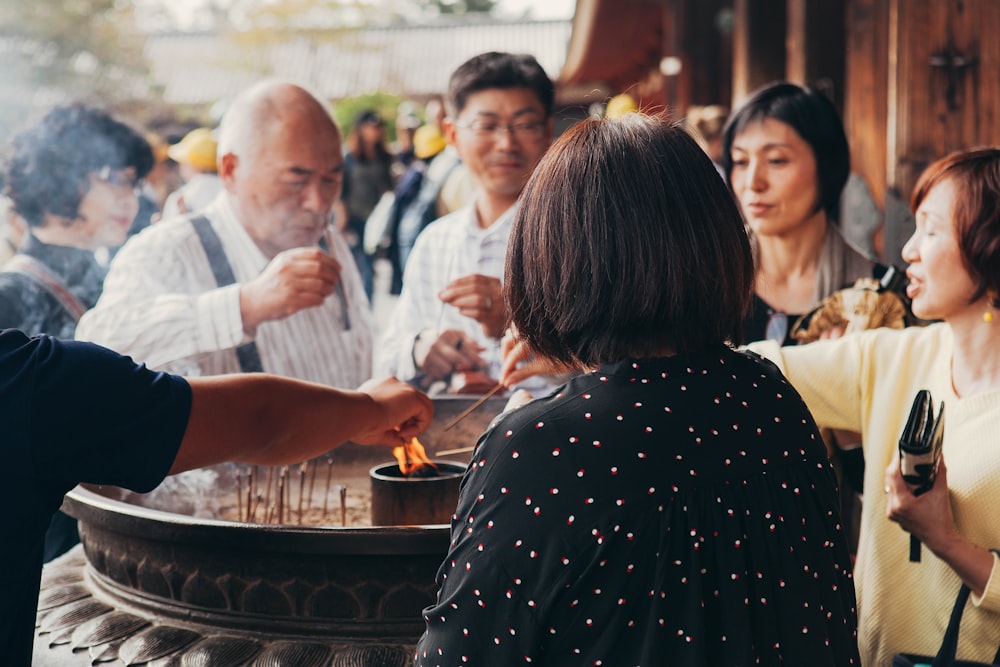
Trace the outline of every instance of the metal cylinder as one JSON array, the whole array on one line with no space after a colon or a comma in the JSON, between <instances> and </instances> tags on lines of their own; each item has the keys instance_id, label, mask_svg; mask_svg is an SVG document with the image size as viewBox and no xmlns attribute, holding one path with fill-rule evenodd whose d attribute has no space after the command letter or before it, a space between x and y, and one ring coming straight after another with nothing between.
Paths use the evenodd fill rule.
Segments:
<instances>
[{"instance_id":1,"label":"metal cylinder","mask_svg":"<svg viewBox=\"0 0 1000 667\"><path fill-rule=\"evenodd\" d=\"M449 524L457 505L459 488L466 466L454 462L435 460L439 475L430 477L404 476L395 462L373 467L370 472L371 484L371 503L372 525L377 526L408 526Z\"/></svg>"}]
</instances>

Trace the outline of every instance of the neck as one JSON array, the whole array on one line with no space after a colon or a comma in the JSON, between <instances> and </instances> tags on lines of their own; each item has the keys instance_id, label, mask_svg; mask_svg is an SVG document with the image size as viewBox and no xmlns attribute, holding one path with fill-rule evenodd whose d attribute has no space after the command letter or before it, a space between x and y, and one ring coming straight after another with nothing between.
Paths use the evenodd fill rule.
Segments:
<instances>
[{"instance_id":1,"label":"neck","mask_svg":"<svg viewBox=\"0 0 1000 667\"><path fill-rule=\"evenodd\" d=\"M987 300L983 298L964 312L961 317L950 319L948 323L952 329L954 340L952 367L952 376L953 388L958 396L967 397L993 390L1000 389L1000 321L984 322L981 316L988 308Z\"/></svg>"},{"instance_id":2,"label":"neck","mask_svg":"<svg viewBox=\"0 0 1000 667\"><path fill-rule=\"evenodd\" d=\"M826 238L828 223L825 213L822 209L800 225L791 233L779 235L756 235L759 253L759 272L773 280L794 280L803 274L814 272L819 262L820 253Z\"/></svg>"},{"instance_id":3,"label":"neck","mask_svg":"<svg viewBox=\"0 0 1000 667\"><path fill-rule=\"evenodd\" d=\"M93 250L92 239L79 233L75 224L71 223L64 218L54 219L48 216L42 225L30 229L31 233L40 241L46 244L51 245L75 247L87 250Z\"/></svg>"},{"instance_id":4,"label":"neck","mask_svg":"<svg viewBox=\"0 0 1000 667\"><path fill-rule=\"evenodd\" d=\"M490 195L480 190L475 201L475 207L478 223L481 228L487 229L493 225L517 200L517 195L512 197L508 196Z\"/></svg>"}]
</instances>

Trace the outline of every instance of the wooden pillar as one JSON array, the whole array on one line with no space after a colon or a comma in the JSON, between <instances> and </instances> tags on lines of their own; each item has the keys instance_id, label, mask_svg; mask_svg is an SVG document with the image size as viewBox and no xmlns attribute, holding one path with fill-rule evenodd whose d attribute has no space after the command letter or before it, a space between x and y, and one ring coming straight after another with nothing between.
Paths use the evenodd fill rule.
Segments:
<instances>
[{"instance_id":1,"label":"wooden pillar","mask_svg":"<svg viewBox=\"0 0 1000 667\"><path fill-rule=\"evenodd\" d=\"M732 96L732 0L683 0L678 3L677 24L680 31L679 49L683 67L680 76L679 86L686 108L691 105L729 104Z\"/></svg>"},{"instance_id":2,"label":"wooden pillar","mask_svg":"<svg viewBox=\"0 0 1000 667\"><path fill-rule=\"evenodd\" d=\"M774 0L734 0L733 65L733 83L732 88L733 106L738 106L744 97L756 88L772 81L784 79L786 75L786 30L787 22L786 3Z\"/></svg>"},{"instance_id":3,"label":"wooden pillar","mask_svg":"<svg viewBox=\"0 0 1000 667\"><path fill-rule=\"evenodd\" d=\"M840 111L843 107L846 34L846 9L845 0L824 0L820 2L805 0L787 0L787 59L786 76L791 81L817 88L830 95Z\"/></svg>"}]
</instances>

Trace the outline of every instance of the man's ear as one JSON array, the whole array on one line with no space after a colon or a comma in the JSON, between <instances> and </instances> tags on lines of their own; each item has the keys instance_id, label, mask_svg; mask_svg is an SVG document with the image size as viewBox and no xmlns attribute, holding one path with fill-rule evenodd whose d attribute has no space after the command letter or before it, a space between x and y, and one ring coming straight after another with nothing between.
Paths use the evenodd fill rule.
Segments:
<instances>
[{"instance_id":1,"label":"man's ear","mask_svg":"<svg viewBox=\"0 0 1000 667\"><path fill-rule=\"evenodd\" d=\"M225 153L219 157L218 164L218 175L224 184L228 184L233 181L235 172L238 166L239 160L238 156L232 153Z\"/></svg>"},{"instance_id":2,"label":"man's ear","mask_svg":"<svg viewBox=\"0 0 1000 667\"><path fill-rule=\"evenodd\" d=\"M446 116L442 123L442 132L444 137L448 144L455 146L456 144L456 139L457 129L452 119Z\"/></svg>"}]
</instances>

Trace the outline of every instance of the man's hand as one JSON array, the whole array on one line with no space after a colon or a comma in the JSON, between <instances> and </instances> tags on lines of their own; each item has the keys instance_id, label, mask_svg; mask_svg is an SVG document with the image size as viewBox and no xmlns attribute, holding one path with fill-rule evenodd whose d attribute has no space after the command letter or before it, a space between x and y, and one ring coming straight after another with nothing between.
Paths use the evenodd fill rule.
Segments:
<instances>
[{"instance_id":1,"label":"man's hand","mask_svg":"<svg viewBox=\"0 0 1000 667\"><path fill-rule=\"evenodd\" d=\"M258 277L242 286L240 292L240 306L245 331L251 336L262 322L283 319L301 310L320 305L333 291L340 278L341 267L338 261L319 248L305 247L291 249L280 253L269 263Z\"/></svg>"},{"instance_id":2,"label":"man's hand","mask_svg":"<svg viewBox=\"0 0 1000 667\"><path fill-rule=\"evenodd\" d=\"M357 389L368 394L378 407L380 414L377 420L371 422L369 430L353 438L354 442L364 444L399 445L426 430L433 418L434 408L432 401L427 395L408 384L393 377L388 377L379 381L370 380Z\"/></svg>"},{"instance_id":3,"label":"man's hand","mask_svg":"<svg viewBox=\"0 0 1000 667\"><path fill-rule=\"evenodd\" d=\"M446 380L454 371L464 371L485 368L487 362L479 355L485 349L461 330L449 329L436 336L429 330L422 333L415 341L413 355L417 368L426 376L434 380Z\"/></svg>"},{"instance_id":4,"label":"man's hand","mask_svg":"<svg viewBox=\"0 0 1000 667\"><path fill-rule=\"evenodd\" d=\"M447 285L438 295L442 301L457 308L460 314L473 319L480 323L486 335L493 338L500 338L506 322L506 314L502 296L502 289L499 279L479 274L474 274L456 279Z\"/></svg>"}]
</instances>

